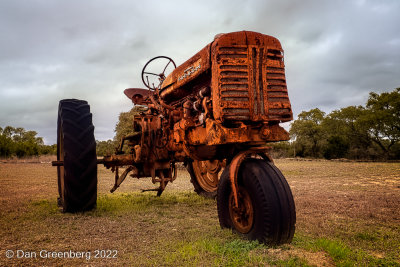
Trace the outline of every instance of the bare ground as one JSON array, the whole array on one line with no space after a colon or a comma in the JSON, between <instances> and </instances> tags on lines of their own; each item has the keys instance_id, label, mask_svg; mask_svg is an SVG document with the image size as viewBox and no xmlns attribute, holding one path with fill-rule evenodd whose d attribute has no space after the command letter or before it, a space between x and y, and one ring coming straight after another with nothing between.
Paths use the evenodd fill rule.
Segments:
<instances>
[{"instance_id":1,"label":"bare ground","mask_svg":"<svg viewBox=\"0 0 400 267\"><path fill-rule=\"evenodd\" d=\"M204 249L199 260L191 249L184 250L187 243L192 248L203 248L202 240L220 240L228 242L241 238L219 228L215 201L202 199L193 194L188 175L183 169L179 171L177 180L168 186L163 196L156 198L154 192L140 193L140 189L156 187L149 180L127 179L113 195L109 193L114 181L111 171L99 166L99 201L97 211L81 214L61 214L56 207L57 190L56 177L56 168L47 163L9 163L0 163L0 265L105 265L173 265L177 260L182 265L196 265L231 265L242 265L214 258L214 254ZM304 259L307 265L330 266L335 264L331 256L324 251L314 249L302 244L311 239L325 238L338 241L355 250L359 249L377 259L389 258L400 264L400 163L369 163L320 161L276 160L276 165L282 170L292 189L295 200L297 213L296 235L292 245L275 248L264 248L249 252L248 257L258 257L259 261L248 261L247 265L266 265L293 258ZM53 251L92 251L92 259L44 259L39 256L34 257L6 258L7 250L28 252ZM95 249L117 251L117 257L108 259L93 259Z\"/></svg>"}]
</instances>

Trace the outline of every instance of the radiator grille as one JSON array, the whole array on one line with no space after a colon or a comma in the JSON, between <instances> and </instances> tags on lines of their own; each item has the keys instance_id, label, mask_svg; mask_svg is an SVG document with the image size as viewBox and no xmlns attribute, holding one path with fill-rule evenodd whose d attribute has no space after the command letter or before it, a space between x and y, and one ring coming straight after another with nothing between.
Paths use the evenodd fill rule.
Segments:
<instances>
[{"instance_id":1,"label":"radiator grille","mask_svg":"<svg viewBox=\"0 0 400 267\"><path fill-rule=\"evenodd\" d=\"M219 79L218 84L220 96L220 106L222 115L224 119L233 120L251 120L255 121L266 120L287 121L291 119L292 114L287 92L283 59L283 53L279 50L269 49L263 46L236 46L232 47L218 47L218 74Z\"/></svg>"}]
</instances>

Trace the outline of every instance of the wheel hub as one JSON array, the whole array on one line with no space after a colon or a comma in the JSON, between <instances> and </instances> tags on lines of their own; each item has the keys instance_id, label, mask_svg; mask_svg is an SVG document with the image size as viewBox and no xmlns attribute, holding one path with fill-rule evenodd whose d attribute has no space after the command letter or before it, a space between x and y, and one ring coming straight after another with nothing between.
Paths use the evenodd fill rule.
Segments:
<instances>
[{"instance_id":1,"label":"wheel hub","mask_svg":"<svg viewBox=\"0 0 400 267\"><path fill-rule=\"evenodd\" d=\"M244 188L239 186L238 191L238 207L235 206L235 202L233 192L231 192L229 199L229 211L232 222L235 229L244 234L248 233L252 229L254 220L254 216L253 205L249 194Z\"/></svg>"},{"instance_id":2,"label":"wheel hub","mask_svg":"<svg viewBox=\"0 0 400 267\"><path fill-rule=\"evenodd\" d=\"M205 191L209 192L213 192L217 190L218 184L218 175L221 168L220 164L218 160L213 160L215 161L194 161L193 164L193 169L197 178L197 180L199 184Z\"/></svg>"}]
</instances>

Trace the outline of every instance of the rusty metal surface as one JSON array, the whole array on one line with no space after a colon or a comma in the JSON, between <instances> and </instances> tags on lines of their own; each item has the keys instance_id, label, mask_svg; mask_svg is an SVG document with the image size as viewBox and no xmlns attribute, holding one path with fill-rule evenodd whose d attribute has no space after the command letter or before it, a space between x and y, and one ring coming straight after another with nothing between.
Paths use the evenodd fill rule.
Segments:
<instances>
[{"instance_id":1,"label":"rusty metal surface","mask_svg":"<svg viewBox=\"0 0 400 267\"><path fill-rule=\"evenodd\" d=\"M193 164L193 170L197 178L197 181L204 191L209 192L213 192L217 190L218 184L219 172L221 169L221 165L220 161L216 160L212 160L200 161L194 160L192 164Z\"/></svg>"},{"instance_id":2,"label":"rusty metal surface","mask_svg":"<svg viewBox=\"0 0 400 267\"><path fill-rule=\"evenodd\" d=\"M161 98L167 102L172 102L193 93L200 88L210 86L212 89L214 118L219 121L230 120L271 121L283 122L292 120L292 112L287 90L283 57L283 50L280 43L276 38L258 33L246 31L218 35L215 40L190 59L174 70L165 80L161 88Z\"/></svg>"},{"instance_id":3,"label":"rusty metal surface","mask_svg":"<svg viewBox=\"0 0 400 267\"><path fill-rule=\"evenodd\" d=\"M270 148L271 147L253 147L249 149L242 151L235 155L235 156L232 160L229 169L229 176L231 184L232 191L234 203L234 206L237 207L239 206L238 195L238 175L241 164L248 156L252 154L254 155L258 155L262 157L266 160L269 160L269 156L265 156Z\"/></svg>"},{"instance_id":4,"label":"rusty metal surface","mask_svg":"<svg viewBox=\"0 0 400 267\"><path fill-rule=\"evenodd\" d=\"M292 119L292 112L287 92L284 68L283 51L279 41L273 37L253 32L247 32L243 31L221 36L213 42L212 49L212 59L213 63L212 68L213 76L212 83L214 106L214 116L216 120L245 120L258 121L262 120L275 121L288 121Z\"/></svg>"},{"instance_id":5,"label":"rusty metal surface","mask_svg":"<svg viewBox=\"0 0 400 267\"><path fill-rule=\"evenodd\" d=\"M190 159L196 162L210 162L226 160L230 167L230 177L232 185L235 207L238 208L237 174L241 163L249 154L266 153L265 143L290 139L289 135L278 123L292 120L292 111L287 91L282 46L276 38L258 33L245 31L217 35L214 40L188 60L179 66L164 79L159 87L155 86L153 91L131 87L123 92L136 104L146 105L148 110L134 117L133 126L138 133L122 139L116 154L104 157L102 163L116 173L115 190L130 172L133 177L152 177L152 183L160 183L159 188L151 189L161 194L167 184L173 181L176 175L175 162L181 162ZM204 173L209 166L197 166L197 175L205 188L218 186L218 178ZM133 166L120 176L118 175L118 166ZM123 148L126 144L129 148L129 153L124 155ZM141 73L148 73L144 69Z\"/></svg>"},{"instance_id":6,"label":"rusty metal surface","mask_svg":"<svg viewBox=\"0 0 400 267\"><path fill-rule=\"evenodd\" d=\"M182 130L180 127L176 127L176 132L183 136L185 132L186 140L187 144L194 145L219 145L226 144L245 143L250 142L261 145L266 143L266 141L273 142L275 141L288 140L290 135L281 127L277 124L260 126L255 126L242 124L238 127L234 128L230 128L226 127L214 120L208 119L205 124L205 127L199 127L191 128L186 131Z\"/></svg>"},{"instance_id":7,"label":"rusty metal surface","mask_svg":"<svg viewBox=\"0 0 400 267\"><path fill-rule=\"evenodd\" d=\"M197 90L199 90L205 86L209 86L210 82L209 80L210 78L209 72L211 64L210 59L210 44L209 44L188 60L179 66L168 76L166 78L161 86L161 91L160 95L162 99L168 103L182 98L192 94ZM202 82L196 81L196 79L201 81Z\"/></svg>"},{"instance_id":8,"label":"rusty metal surface","mask_svg":"<svg viewBox=\"0 0 400 267\"><path fill-rule=\"evenodd\" d=\"M238 200L235 199L232 191L229 198L229 209L230 217L232 218L232 222L236 230L243 234L249 233L252 228L254 219L254 210L250 195L248 193L243 187L239 187L237 191L237 196ZM238 204L235 203L237 200Z\"/></svg>"}]
</instances>

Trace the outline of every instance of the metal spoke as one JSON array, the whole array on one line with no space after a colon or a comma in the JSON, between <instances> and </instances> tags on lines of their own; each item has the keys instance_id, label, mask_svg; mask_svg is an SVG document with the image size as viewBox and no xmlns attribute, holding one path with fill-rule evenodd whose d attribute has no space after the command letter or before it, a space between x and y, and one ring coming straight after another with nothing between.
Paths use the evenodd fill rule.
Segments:
<instances>
[{"instance_id":1,"label":"metal spoke","mask_svg":"<svg viewBox=\"0 0 400 267\"><path fill-rule=\"evenodd\" d=\"M164 74L166 70L166 69L171 62L170 60L166 65L162 73Z\"/></svg>"},{"instance_id":2,"label":"metal spoke","mask_svg":"<svg viewBox=\"0 0 400 267\"><path fill-rule=\"evenodd\" d=\"M160 75L158 74L157 74L149 72L142 72L144 73L153 75L158 76Z\"/></svg>"}]
</instances>

